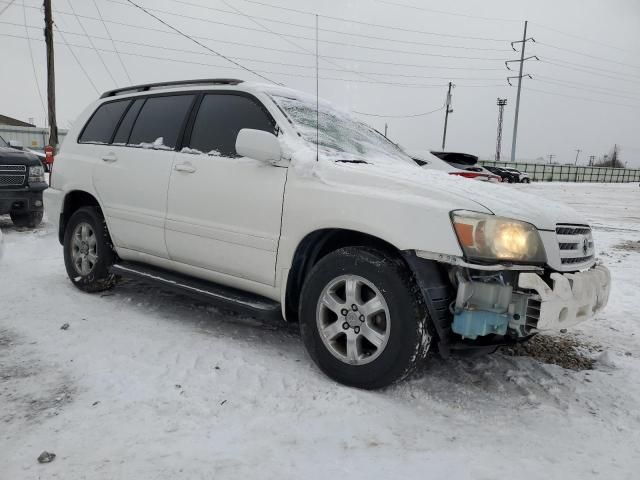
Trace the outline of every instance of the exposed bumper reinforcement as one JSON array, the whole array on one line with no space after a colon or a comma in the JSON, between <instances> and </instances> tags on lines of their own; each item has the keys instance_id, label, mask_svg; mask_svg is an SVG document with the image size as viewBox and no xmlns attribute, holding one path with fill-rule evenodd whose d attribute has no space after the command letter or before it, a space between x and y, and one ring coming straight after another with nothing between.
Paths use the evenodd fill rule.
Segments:
<instances>
[{"instance_id":1,"label":"exposed bumper reinforcement","mask_svg":"<svg viewBox=\"0 0 640 480\"><path fill-rule=\"evenodd\" d=\"M603 265L597 265L586 271L573 273L552 273L553 288L549 287L539 275L534 273L519 273L518 287L535 291L540 298L540 314L536 330L556 330L572 326L589 319L604 308L608 301L611 281L609 270Z\"/></svg>"}]
</instances>

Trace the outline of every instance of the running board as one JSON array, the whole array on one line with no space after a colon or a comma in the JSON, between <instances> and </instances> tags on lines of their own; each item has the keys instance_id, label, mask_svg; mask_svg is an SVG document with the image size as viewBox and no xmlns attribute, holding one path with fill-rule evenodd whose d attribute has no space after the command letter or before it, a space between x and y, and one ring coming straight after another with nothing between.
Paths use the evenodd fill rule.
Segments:
<instances>
[{"instance_id":1,"label":"running board","mask_svg":"<svg viewBox=\"0 0 640 480\"><path fill-rule=\"evenodd\" d=\"M110 267L113 273L121 276L139 279L146 282L153 283L170 290L187 295L200 300L204 300L226 309L237 311L262 320L283 320L280 303L264 297L229 287L198 279L152 266L131 262L121 262Z\"/></svg>"}]
</instances>

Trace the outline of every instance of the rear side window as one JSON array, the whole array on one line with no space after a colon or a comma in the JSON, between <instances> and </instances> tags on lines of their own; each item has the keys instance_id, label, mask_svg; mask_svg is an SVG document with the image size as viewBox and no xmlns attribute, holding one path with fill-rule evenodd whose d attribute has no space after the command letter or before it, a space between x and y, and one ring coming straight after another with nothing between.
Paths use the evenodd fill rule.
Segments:
<instances>
[{"instance_id":1,"label":"rear side window","mask_svg":"<svg viewBox=\"0 0 640 480\"><path fill-rule=\"evenodd\" d=\"M127 99L128 100L116 101L102 104L95 112L86 125L79 139L79 143L102 143L107 144L111 142L111 139L123 113L131 101Z\"/></svg>"},{"instance_id":2,"label":"rear side window","mask_svg":"<svg viewBox=\"0 0 640 480\"><path fill-rule=\"evenodd\" d=\"M237 156L235 148L236 138L241 129L246 128L275 132L275 122L258 102L245 96L225 94L211 94L204 96L196 117L190 139L190 147L205 153L233 157Z\"/></svg>"},{"instance_id":3,"label":"rear side window","mask_svg":"<svg viewBox=\"0 0 640 480\"><path fill-rule=\"evenodd\" d=\"M113 141L114 144L126 144L128 140L133 125L146 99L142 98L134 101L133 103L127 111L119 126Z\"/></svg>"},{"instance_id":4,"label":"rear side window","mask_svg":"<svg viewBox=\"0 0 640 480\"><path fill-rule=\"evenodd\" d=\"M136 145L153 144L172 148L176 146L180 133L185 121L194 97L193 95L177 95L173 96L149 97L144 104L135 122L128 141L128 145Z\"/></svg>"}]
</instances>

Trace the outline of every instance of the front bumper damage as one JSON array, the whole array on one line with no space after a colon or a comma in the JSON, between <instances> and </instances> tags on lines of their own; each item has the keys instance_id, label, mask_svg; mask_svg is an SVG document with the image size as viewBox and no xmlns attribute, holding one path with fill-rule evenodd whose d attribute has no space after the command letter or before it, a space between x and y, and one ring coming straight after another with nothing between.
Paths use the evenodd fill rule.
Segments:
<instances>
[{"instance_id":1,"label":"front bumper damage","mask_svg":"<svg viewBox=\"0 0 640 480\"><path fill-rule=\"evenodd\" d=\"M586 271L573 273L551 273L550 278L553 283L552 288L539 275L532 273L520 273L518 280L518 286L523 289L534 291L540 305L536 330L549 330L560 329L573 326L592 317L606 306L609 297L611 280L608 268L600 264Z\"/></svg>"},{"instance_id":2,"label":"front bumper damage","mask_svg":"<svg viewBox=\"0 0 640 480\"><path fill-rule=\"evenodd\" d=\"M604 308L608 301L611 281L609 271L604 265L596 264L586 270L569 273L559 273L547 268L515 265L505 266L490 265L482 266L467 263L457 257L451 261L446 258L426 258L422 255L405 255L423 293L438 336L438 345L441 353L446 357L451 350L488 349L525 340L540 331L564 329L590 319Z\"/></svg>"}]
</instances>

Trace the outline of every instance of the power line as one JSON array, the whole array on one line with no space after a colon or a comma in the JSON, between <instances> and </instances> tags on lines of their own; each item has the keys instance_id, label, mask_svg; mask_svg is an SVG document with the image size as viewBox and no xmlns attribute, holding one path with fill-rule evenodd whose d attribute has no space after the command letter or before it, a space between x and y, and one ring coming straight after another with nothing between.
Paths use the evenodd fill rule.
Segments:
<instances>
[{"instance_id":1,"label":"power line","mask_svg":"<svg viewBox=\"0 0 640 480\"><path fill-rule=\"evenodd\" d=\"M315 12L270 4L256 0L242 0L242 1L275 9L299 13L307 15L317 15L322 18L333 20L350 24L354 24L405 32L434 36L472 40L499 42L507 42L507 39L503 39L460 35L435 32L381 24L361 21L354 19L319 14Z\"/></svg>"},{"instance_id":2,"label":"power line","mask_svg":"<svg viewBox=\"0 0 640 480\"><path fill-rule=\"evenodd\" d=\"M517 19L497 18L466 14L434 9L421 6L416 6L388 0L370 0L374 2L416 10L458 17L481 20L499 22L520 22L523 20Z\"/></svg>"},{"instance_id":3,"label":"power line","mask_svg":"<svg viewBox=\"0 0 640 480\"><path fill-rule=\"evenodd\" d=\"M365 116L381 118L412 118L426 116L443 110L446 106L443 106L433 110L426 112L414 114L389 115L377 114L356 111L352 111L354 113Z\"/></svg>"},{"instance_id":4,"label":"power line","mask_svg":"<svg viewBox=\"0 0 640 480\"><path fill-rule=\"evenodd\" d=\"M586 88L572 85L568 85L561 81L557 81L549 79L545 80L537 76L535 80L552 85L556 85L561 87L566 88L576 89L588 92L606 96L610 96L632 100L640 101L640 97L634 97L625 95L621 95L614 93L604 92L598 91L597 87L595 88Z\"/></svg>"},{"instance_id":5,"label":"power line","mask_svg":"<svg viewBox=\"0 0 640 480\"><path fill-rule=\"evenodd\" d=\"M568 52L586 57L616 64L632 68L640 69L640 66L630 64L627 62L622 62L603 57L598 56L567 48L557 46L543 42L538 41L537 44L545 47Z\"/></svg>"},{"instance_id":6,"label":"power line","mask_svg":"<svg viewBox=\"0 0 640 480\"><path fill-rule=\"evenodd\" d=\"M510 50L505 49L474 47L455 45L436 44L427 42L421 42L408 40L404 40L352 32L330 29L324 27L319 29L320 32L334 33L347 36L391 42L433 47L484 51L507 52ZM224 1L222 2L229 8L236 10L235 12L195 3L184 0L170 0L172 2L205 9L212 11L237 15L259 20L283 24L289 26L293 26L305 29L313 29L313 27L307 25L247 14L241 12L236 8ZM106 0L118 4L122 3L115 0Z\"/></svg>"},{"instance_id":7,"label":"power line","mask_svg":"<svg viewBox=\"0 0 640 480\"><path fill-rule=\"evenodd\" d=\"M454 67L446 65L426 65L422 64L389 62L374 60L363 60L352 57L338 57L325 55L320 58L326 58L371 64L404 67L439 70L489 71L493 72L502 71L502 68L493 68L475 67L471 68L461 67ZM414 75L394 73L363 71L361 73L369 75L378 75L388 77L396 77L430 79L481 80L500 80L496 78L468 77L436 76ZM247 43L233 42L207 37L193 37L216 42L247 47L290 54L310 56L315 54L297 52L293 50L287 50L260 46ZM191 54L209 56L208 53L169 47L148 43L114 39L118 43ZM229 58L254 62L301 68L313 68L308 65L270 61L256 58L242 57L230 55ZM149 30L160 33L165 33L171 35L177 35L176 33L158 29L133 25L119 22L104 21L108 23L116 23L122 26L126 26L142 30ZM324 67L323 70L344 72L345 68L334 68ZM84 36L78 33L64 30L59 30L67 35ZM1 25L23 26L12 22L0 21ZM92 35L95 40L110 40L106 37ZM39 29L41 27L29 26L29 28ZM80 44L79 47L86 48Z\"/></svg>"},{"instance_id":8,"label":"power line","mask_svg":"<svg viewBox=\"0 0 640 480\"><path fill-rule=\"evenodd\" d=\"M557 93L538 89L529 87L528 86L527 91L531 91L535 92L562 97L569 98L577 99L585 101L598 103L610 105L615 105L620 106L637 109L640 109L640 105L631 105L627 103L618 103L601 100L596 100L596 99L577 96Z\"/></svg>"},{"instance_id":9,"label":"power line","mask_svg":"<svg viewBox=\"0 0 640 480\"><path fill-rule=\"evenodd\" d=\"M314 53L309 50L288 39L283 35L270 29L251 16L243 13L238 9L228 4L225 0L220 0L228 7L234 9L237 13L242 15L249 19L252 22L261 27L268 32L276 35L286 42L298 49L308 53ZM315 54L316 74L318 70L319 48L319 40L318 15L315 18L316 29L315 48L316 49ZM359 72L344 68L345 70L365 78L371 78L364 75ZM340 65L329 60L324 60L335 66L340 67Z\"/></svg>"},{"instance_id":10,"label":"power line","mask_svg":"<svg viewBox=\"0 0 640 480\"><path fill-rule=\"evenodd\" d=\"M640 79L640 74L633 74L610 69L608 68L595 67L590 65L572 62L562 59L558 59L546 56L545 57L546 60L550 60L552 62L558 62L566 64L575 67L587 70L590 70L602 72L606 72L607 74L614 75L630 77Z\"/></svg>"},{"instance_id":11,"label":"power line","mask_svg":"<svg viewBox=\"0 0 640 480\"><path fill-rule=\"evenodd\" d=\"M43 96L38 78L38 74L36 68L32 49L31 44L31 39L28 30L26 14L26 10L24 0L22 0L23 9L23 13L24 27L26 33L27 39L28 48L30 56L34 77L35 82L38 94L45 117L46 118L47 109L45 108L45 104Z\"/></svg>"},{"instance_id":12,"label":"power line","mask_svg":"<svg viewBox=\"0 0 640 480\"><path fill-rule=\"evenodd\" d=\"M117 86L117 82L114 77L101 54L96 48L91 38L86 30L84 26L76 14L72 4L72 0L67 0L67 3L73 14L82 31L89 41L90 44L96 53L100 61L110 77L113 82L115 86Z\"/></svg>"},{"instance_id":13,"label":"power line","mask_svg":"<svg viewBox=\"0 0 640 480\"><path fill-rule=\"evenodd\" d=\"M569 37L586 41L608 48L615 49L620 51L627 52L637 55L639 52L627 49L609 44L602 42L586 37L574 34L572 34L535 22L536 26Z\"/></svg>"},{"instance_id":14,"label":"power line","mask_svg":"<svg viewBox=\"0 0 640 480\"><path fill-rule=\"evenodd\" d=\"M608 91L610 90L609 88L601 87L595 85L578 82L550 77L543 75L536 74L536 79L542 79L551 80L556 82L563 83L585 87L593 89L596 89ZM633 95L639 92L631 92L629 91L616 89L616 91L624 94Z\"/></svg>"},{"instance_id":15,"label":"power line","mask_svg":"<svg viewBox=\"0 0 640 480\"><path fill-rule=\"evenodd\" d=\"M164 25L178 33L189 40L199 45L209 51L235 65L271 83L283 85L277 82L276 82L261 74L254 71L216 51L205 45L194 38L184 33L180 30L163 20L131 0L126 0L131 4L139 9L146 14L152 17Z\"/></svg>"},{"instance_id":16,"label":"power line","mask_svg":"<svg viewBox=\"0 0 640 480\"><path fill-rule=\"evenodd\" d=\"M66 40L63 33L58 29L57 24L54 23L54 26L60 35L60 36L75 60L81 70L93 88L96 94L99 94L99 91L95 84L82 64L71 47Z\"/></svg>"},{"instance_id":17,"label":"power line","mask_svg":"<svg viewBox=\"0 0 640 480\"><path fill-rule=\"evenodd\" d=\"M130 75L118 51L117 47L105 22L103 18L97 3L96 0L93 0L93 3L97 12L101 22L107 34L116 53L120 63L128 79L129 83L133 83Z\"/></svg>"},{"instance_id":18,"label":"power line","mask_svg":"<svg viewBox=\"0 0 640 480\"><path fill-rule=\"evenodd\" d=\"M438 66L412 63L394 62L348 57L329 55L323 55L323 58L328 58L336 60L354 61L360 63L419 68L424 68L450 70L466 70L489 71L502 71L501 68L475 67L463 66L459 67L453 66ZM268 47L260 45L232 41L194 35L193 38L212 41L219 43L242 46L271 51L281 52L283 53L308 56L313 54L291 50ZM114 25L129 27L137 30L150 31L168 35L181 35L172 31L111 20L104 20L104 22ZM78 17L93 20L100 21L100 18L78 14ZM63 11L55 10L54 12L60 15L72 15L71 13ZM37 7L27 6L29 8L38 9ZM0 0L0 3L4 1Z\"/></svg>"},{"instance_id":19,"label":"power line","mask_svg":"<svg viewBox=\"0 0 640 480\"><path fill-rule=\"evenodd\" d=\"M502 61L504 57L484 57L462 56L411 51L378 47L373 47L369 45L362 45L337 41L326 40L322 40L321 43L336 45L342 47L346 47L359 48L374 51L378 51L411 55L469 60L494 61ZM152 8L144 10L149 13L152 11L190 20L198 21L210 24L219 25L245 30L265 33L263 29L249 27L187 15L181 14L159 9ZM315 38L299 35L269 32L282 37L294 38L300 40L315 41ZM111 3L122 5L127 5L117 0L105 0ZM126 0L131 4L133 0ZM300 26L297 23L293 26ZM156 19L160 18L154 15Z\"/></svg>"},{"instance_id":20,"label":"power line","mask_svg":"<svg viewBox=\"0 0 640 480\"><path fill-rule=\"evenodd\" d=\"M14 0L9 0L5 6L1 11L0 9L0 16L16 1ZM23 5L24 7L24 3L23 1Z\"/></svg>"},{"instance_id":21,"label":"power line","mask_svg":"<svg viewBox=\"0 0 640 480\"><path fill-rule=\"evenodd\" d=\"M589 70L585 68L579 68L572 66L566 62L567 64L560 63L546 58L539 61L543 63L553 65L562 68L579 72L598 76L626 82L635 83L640 83L640 79L637 80L623 77L626 76L634 77L635 76L624 74L620 74L620 76L615 75L616 72L612 75L607 74L596 71Z\"/></svg>"},{"instance_id":22,"label":"power line","mask_svg":"<svg viewBox=\"0 0 640 480\"><path fill-rule=\"evenodd\" d=\"M501 80L501 78L495 77L490 78L471 76L450 76L452 75L440 76L412 75L408 74L367 71L358 71L358 73L375 76L409 78L424 79L439 79L495 81ZM210 54L202 51L189 50L148 43L128 41L93 35L92 38L98 40L112 40L117 43L175 52L204 56L210 56ZM297 68L311 69L316 67L311 65L307 65L266 60L256 58L236 56L231 55L228 57L235 60L269 64ZM345 68L336 68L324 67L323 70L328 71L345 72ZM84 35L60 29L64 34L84 37ZM0 24L12 25L18 25L11 22L6 22L0 21ZM356 61L357 59L344 58L338 57L344 60L352 60ZM492 70L502 71L502 69L480 69L483 70ZM38 29L40 28L32 25L28 28ZM447 67L429 67L432 68L449 68ZM423 67L419 65L412 65L418 67ZM89 47L81 46L84 49ZM452 68L459 69L457 66ZM392 62L391 65L397 65Z\"/></svg>"},{"instance_id":23,"label":"power line","mask_svg":"<svg viewBox=\"0 0 640 480\"><path fill-rule=\"evenodd\" d=\"M381 81L371 81L323 76L319 79L333 81L370 84L375 85L382 85L406 88L442 88L446 84L429 84L407 83L397 83ZM134 57L194 65L236 70L245 70L244 68L234 67L223 65L183 60L172 58L154 56L132 53L121 51L121 54ZM291 77L315 79L315 75L308 75L289 73L277 71L256 70L256 72L286 76ZM466 88L483 88L502 87L502 84L461 84ZM23 39L27 38L25 36L0 33L0 36ZM65 45L80 48L91 49L91 47L85 45L69 44L65 42ZM114 53L114 50L103 49L99 48L100 51L105 52Z\"/></svg>"}]
</instances>

